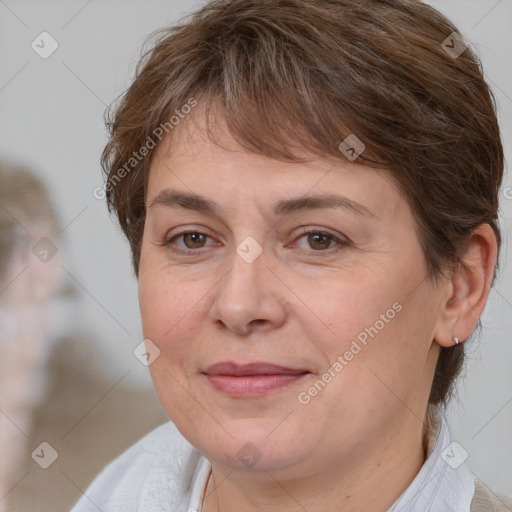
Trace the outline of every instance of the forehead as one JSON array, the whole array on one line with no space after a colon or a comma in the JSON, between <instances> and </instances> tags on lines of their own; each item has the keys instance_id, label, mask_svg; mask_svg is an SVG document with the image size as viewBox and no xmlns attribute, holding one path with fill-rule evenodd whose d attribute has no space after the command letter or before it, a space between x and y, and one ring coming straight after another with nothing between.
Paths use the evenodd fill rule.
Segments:
<instances>
[{"instance_id":1,"label":"forehead","mask_svg":"<svg viewBox=\"0 0 512 512\"><path fill-rule=\"evenodd\" d=\"M193 195L209 197L232 206L236 203L245 204L256 197L260 203L273 199L277 214L287 213L286 209L291 204L277 204L279 199L290 198L310 198L319 194L331 196L327 200L334 207L339 201L333 196L342 194L347 207L353 198L352 208L354 212L365 210L376 216L386 210L395 209L402 201L397 184L388 170L371 168L348 160L341 153L338 159L330 157L322 158L294 148L294 154L305 161L295 162L285 161L250 151L239 144L230 132L223 116L216 115L208 133L204 115L197 115L198 108L170 132L157 147L150 169L146 202L148 206L167 189L179 190L191 200ZM215 209L214 205L202 204L203 209ZM356 199L362 208L355 206Z\"/></svg>"}]
</instances>

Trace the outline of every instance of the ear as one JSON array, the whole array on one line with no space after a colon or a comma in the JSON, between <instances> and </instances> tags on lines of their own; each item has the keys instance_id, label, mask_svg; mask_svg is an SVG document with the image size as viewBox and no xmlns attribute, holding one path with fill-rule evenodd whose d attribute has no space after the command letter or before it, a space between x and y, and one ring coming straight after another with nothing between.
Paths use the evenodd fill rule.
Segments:
<instances>
[{"instance_id":1,"label":"ear","mask_svg":"<svg viewBox=\"0 0 512 512\"><path fill-rule=\"evenodd\" d=\"M452 275L446 287L446 293L442 300L441 311L434 334L434 338L439 345L447 347L455 344L453 337L457 337L461 342L467 339L474 330L486 304L497 260L497 238L490 224L482 224L473 230L469 238L466 251L458 268Z\"/></svg>"}]
</instances>

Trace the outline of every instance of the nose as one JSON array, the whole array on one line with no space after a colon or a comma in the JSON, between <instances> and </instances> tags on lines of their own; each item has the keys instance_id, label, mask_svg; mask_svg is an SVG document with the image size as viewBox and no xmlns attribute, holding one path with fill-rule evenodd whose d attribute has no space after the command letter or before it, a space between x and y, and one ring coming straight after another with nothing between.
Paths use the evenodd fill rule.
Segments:
<instances>
[{"instance_id":1,"label":"nose","mask_svg":"<svg viewBox=\"0 0 512 512\"><path fill-rule=\"evenodd\" d=\"M269 259L264 251L253 261L247 260L234 250L230 262L230 267L225 275L220 281L214 292L214 301L210 310L210 318L218 329L228 329L240 335L247 335L256 330L263 332L280 327L285 322L286 316L285 298L284 294L286 289L269 266Z\"/></svg>"}]
</instances>

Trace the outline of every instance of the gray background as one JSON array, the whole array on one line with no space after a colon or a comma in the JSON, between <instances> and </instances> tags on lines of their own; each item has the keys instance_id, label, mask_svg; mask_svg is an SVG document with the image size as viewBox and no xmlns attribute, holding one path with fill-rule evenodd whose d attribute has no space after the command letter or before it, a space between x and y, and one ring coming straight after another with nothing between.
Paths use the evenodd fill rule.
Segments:
<instances>
[{"instance_id":1,"label":"gray background","mask_svg":"<svg viewBox=\"0 0 512 512\"><path fill-rule=\"evenodd\" d=\"M78 330L86 335L103 370L114 382L122 378L124 385L147 389L151 384L146 369L131 353L142 339L137 300L137 285L130 266L128 245L107 213L105 203L93 197L93 190L103 183L98 159L106 141L103 119L104 109L130 82L143 40L153 30L172 23L181 15L192 10L199 3L188 0L176 1L48 1L0 0L0 158L29 165L43 177L52 192L64 228L61 248L67 279L80 291L60 328ZM481 339L467 347L471 356L465 375L459 383L459 399L452 402L449 411L453 436L470 454L470 463L476 474L491 487L512 496L512 339L512 284L509 257L512 202L512 189L502 193L501 224L504 235L500 275L482 318L483 328ZM505 148L509 159L512 148L512 67L510 60L512 45L512 0L438 0L429 2L451 18L482 59L487 78L495 92L499 107ZM47 31L58 41L59 49L45 61L31 49L31 43L42 31ZM504 188L512 186L512 178L507 171Z\"/></svg>"}]
</instances>

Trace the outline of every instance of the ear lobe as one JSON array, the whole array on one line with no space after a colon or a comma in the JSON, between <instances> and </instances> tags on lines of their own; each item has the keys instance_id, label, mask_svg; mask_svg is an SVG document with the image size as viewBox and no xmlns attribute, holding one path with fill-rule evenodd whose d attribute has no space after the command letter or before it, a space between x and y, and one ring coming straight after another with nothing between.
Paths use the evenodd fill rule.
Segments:
<instances>
[{"instance_id":1,"label":"ear lobe","mask_svg":"<svg viewBox=\"0 0 512 512\"><path fill-rule=\"evenodd\" d=\"M475 328L486 304L497 260L497 238L490 224L482 224L473 231L468 241L466 251L458 268L453 274L447 287L443 308L436 327L434 338L441 346L449 347L455 344L454 336L462 342L467 339Z\"/></svg>"}]
</instances>

